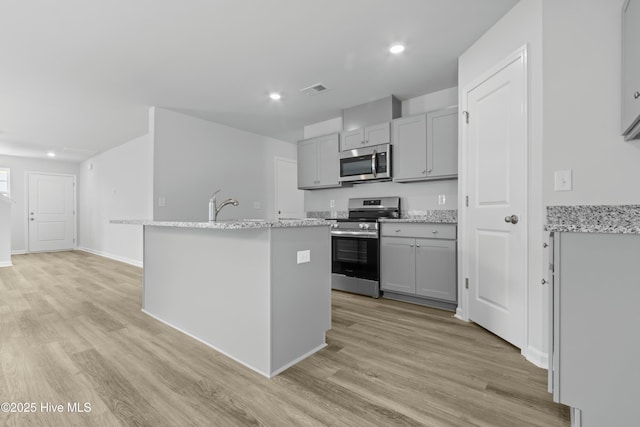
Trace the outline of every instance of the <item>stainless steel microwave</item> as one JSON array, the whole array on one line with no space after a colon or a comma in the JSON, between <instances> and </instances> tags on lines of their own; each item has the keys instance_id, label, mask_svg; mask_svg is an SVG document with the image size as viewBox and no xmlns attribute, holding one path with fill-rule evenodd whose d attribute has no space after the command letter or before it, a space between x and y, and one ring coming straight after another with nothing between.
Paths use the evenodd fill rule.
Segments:
<instances>
[{"instance_id":1,"label":"stainless steel microwave","mask_svg":"<svg viewBox=\"0 0 640 427\"><path fill-rule=\"evenodd\" d=\"M339 182L351 182L375 180L388 180L392 178L391 169L391 144L385 144L345 151L339 154Z\"/></svg>"}]
</instances>

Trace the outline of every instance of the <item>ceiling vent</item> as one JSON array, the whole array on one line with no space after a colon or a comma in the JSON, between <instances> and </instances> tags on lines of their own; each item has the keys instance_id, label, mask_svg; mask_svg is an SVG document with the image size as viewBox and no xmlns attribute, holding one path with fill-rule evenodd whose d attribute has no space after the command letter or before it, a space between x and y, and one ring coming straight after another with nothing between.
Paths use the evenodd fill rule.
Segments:
<instances>
[{"instance_id":1,"label":"ceiling vent","mask_svg":"<svg viewBox=\"0 0 640 427\"><path fill-rule=\"evenodd\" d=\"M300 90L304 94L312 96L327 91L328 89L326 86L320 83L318 83L305 88L304 88Z\"/></svg>"}]
</instances>

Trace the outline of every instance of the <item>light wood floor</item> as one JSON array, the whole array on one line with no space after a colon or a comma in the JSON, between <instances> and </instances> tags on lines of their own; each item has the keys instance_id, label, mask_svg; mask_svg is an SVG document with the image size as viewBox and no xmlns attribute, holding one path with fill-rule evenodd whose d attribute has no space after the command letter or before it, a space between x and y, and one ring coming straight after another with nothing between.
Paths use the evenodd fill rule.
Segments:
<instances>
[{"instance_id":1,"label":"light wood floor","mask_svg":"<svg viewBox=\"0 0 640 427\"><path fill-rule=\"evenodd\" d=\"M515 348L478 327L452 318L452 313L388 300L376 300L335 291L333 295L333 329L327 334L328 347L269 381L211 349L141 313L141 269L78 251L14 256L14 267L0 269L0 402L36 402L38 413L0 413L0 425L21 426L111 426L124 425L157 426L236 426L256 425L279 426L395 426L569 426L567 407L554 404L546 390L546 372L525 361ZM66 413L68 402L91 403L91 413ZM41 403L64 404L65 413L42 413Z\"/></svg>"}]
</instances>

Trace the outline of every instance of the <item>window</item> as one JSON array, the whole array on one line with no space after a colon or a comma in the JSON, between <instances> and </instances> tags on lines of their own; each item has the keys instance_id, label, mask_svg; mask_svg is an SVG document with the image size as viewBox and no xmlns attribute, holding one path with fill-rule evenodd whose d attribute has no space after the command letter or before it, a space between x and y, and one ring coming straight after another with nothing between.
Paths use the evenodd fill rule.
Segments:
<instances>
[{"instance_id":1,"label":"window","mask_svg":"<svg viewBox=\"0 0 640 427\"><path fill-rule=\"evenodd\" d=\"M9 181L10 170L7 168L0 168L0 194L7 196L7 197L10 196L10 179Z\"/></svg>"}]
</instances>

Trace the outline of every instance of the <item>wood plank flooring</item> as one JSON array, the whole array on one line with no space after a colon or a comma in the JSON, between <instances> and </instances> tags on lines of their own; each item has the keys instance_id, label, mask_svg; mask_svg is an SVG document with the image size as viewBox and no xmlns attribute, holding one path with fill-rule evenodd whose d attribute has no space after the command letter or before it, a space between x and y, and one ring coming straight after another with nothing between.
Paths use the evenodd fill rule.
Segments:
<instances>
[{"instance_id":1,"label":"wood plank flooring","mask_svg":"<svg viewBox=\"0 0 640 427\"><path fill-rule=\"evenodd\" d=\"M202 344L141 313L142 269L78 251L13 256L14 267L0 268L0 402L37 403L36 413L0 413L0 425L17 426L327 426L569 426L568 408L553 403L546 389L546 372L525 361L518 350L475 325L455 320L449 312L382 299L378 300L339 292L333 292L333 328L328 332L326 348L271 380L264 378ZM91 412L69 413L67 402L90 403ZM64 404L64 412L45 412L41 404Z\"/></svg>"}]
</instances>

